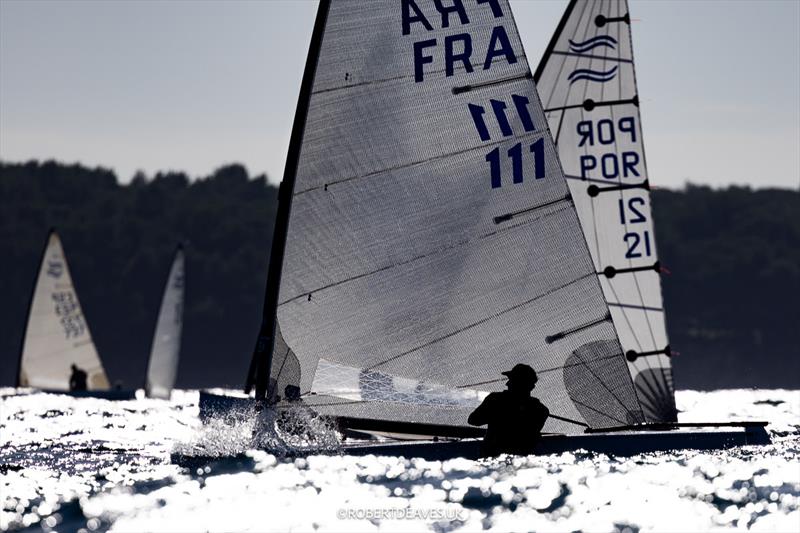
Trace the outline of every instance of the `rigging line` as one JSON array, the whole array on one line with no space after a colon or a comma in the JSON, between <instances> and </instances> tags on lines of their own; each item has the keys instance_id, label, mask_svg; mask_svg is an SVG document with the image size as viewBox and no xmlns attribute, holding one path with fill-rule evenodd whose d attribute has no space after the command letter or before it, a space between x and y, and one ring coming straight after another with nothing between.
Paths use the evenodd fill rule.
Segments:
<instances>
[{"instance_id":1,"label":"rigging line","mask_svg":"<svg viewBox=\"0 0 800 533\"><path fill-rule=\"evenodd\" d=\"M590 54L584 54L567 51L553 51L552 53L556 55L592 59L608 60L623 63L632 63L632 60L619 57L598 56Z\"/></svg>"},{"instance_id":2,"label":"rigging line","mask_svg":"<svg viewBox=\"0 0 800 533\"><path fill-rule=\"evenodd\" d=\"M602 416L616 421L624 424L627 422L624 422L618 418L608 413L599 410L589 405L577 400L570 398L573 403L580 405Z\"/></svg>"},{"instance_id":3,"label":"rigging line","mask_svg":"<svg viewBox=\"0 0 800 533\"><path fill-rule=\"evenodd\" d=\"M557 415L550 413L547 418L552 418L556 419L577 425L588 428L592 427L591 426L583 422L573 419Z\"/></svg>"},{"instance_id":4,"label":"rigging line","mask_svg":"<svg viewBox=\"0 0 800 533\"><path fill-rule=\"evenodd\" d=\"M567 336L592 327L607 321L611 321L612 319L609 311L607 315L600 319L595 320L589 323L579 326L551 335L545 336L545 341L547 344L551 344L556 341L564 338Z\"/></svg>"},{"instance_id":5,"label":"rigging line","mask_svg":"<svg viewBox=\"0 0 800 533\"><path fill-rule=\"evenodd\" d=\"M554 144L557 152L558 150L558 143L560 138L560 134L563 126L564 120L566 114L562 112L559 116L558 125L555 137L554 138ZM562 174L563 172L563 164L562 167ZM559 161L560 164L560 158Z\"/></svg>"},{"instance_id":6,"label":"rigging line","mask_svg":"<svg viewBox=\"0 0 800 533\"><path fill-rule=\"evenodd\" d=\"M471 242L478 241L492 237L521 227L543 219L543 218L561 213L566 207L545 214L539 217L521 221L515 224L511 225L488 232L471 239L461 240L424 254L412 257L403 261L391 264L372 271L363 273L313 289L292 297L278 304L281 306L333 287L338 286L359 279L363 278L420 260L461 247Z\"/></svg>"},{"instance_id":7,"label":"rigging line","mask_svg":"<svg viewBox=\"0 0 800 533\"><path fill-rule=\"evenodd\" d=\"M510 77L468 85L453 87L451 92L456 95L471 91L476 89L480 89L488 87L492 87L525 79L532 79L532 75L530 71L525 72L527 73L521 75Z\"/></svg>"},{"instance_id":8,"label":"rigging line","mask_svg":"<svg viewBox=\"0 0 800 533\"><path fill-rule=\"evenodd\" d=\"M355 175L327 182L323 184L310 187L293 193L293 197L295 197L321 189L327 191L330 186L361 179L367 179L378 175L408 168L434 161L446 159L466 154L475 151L502 144L512 139L519 141L537 136L542 134L542 130L533 130L523 134L505 138L499 140L465 148L455 152L449 152L424 159L403 163L390 167L380 169L361 175Z\"/></svg>"},{"instance_id":9,"label":"rigging line","mask_svg":"<svg viewBox=\"0 0 800 533\"><path fill-rule=\"evenodd\" d=\"M497 224L510 220L517 216L535 211L549 206L558 204L565 201L571 201L571 196L568 190L567 195L562 198L557 199L532 207L494 217L494 223Z\"/></svg>"},{"instance_id":10,"label":"rigging line","mask_svg":"<svg viewBox=\"0 0 800 533\"><path fill-rule=\"evenodd\" d=\"M401 353L393 356L381 362L365 368L366 371L372 370L400 358L456 335L466 330L482 324L525 306L547 296L587 278L593 274L589 273L579 277L567 283L553 289L547 292L536 296L490 316L433 340Z\"/></svg>"},{"instance_id":11,"label":"rigging line","mask_svg":"<svg viewBox=\"0 0 800 533\"><path fill-rule=\"evenodd\" d=\"M607 302L608 305L613 307L626 308L649 311L660 312L664 312L664 308L648 307L650 306L640 305L626 304L615 302Z\"/></svg>"},{"instance_id":12,"label":"rigging line","mask_svg":"<svg viewBox=\"0 0 800 533\"><path fill-rule=\"evenodd\" d=\"M454 386L455 389L471 389L477 386L486 385L500 382L509 379L506 377L464 385ZM535 370L537 375L567 368L571 368L577 366L579 366L583 363L575 363L571 364L568 364L561 366L546 368L547 369ZM599 357L593 361L600 361L617 358L620 354L615 354L609 356Z\"/></svg>"},{"instance_id":13,"label":"rigging line","mask_svg":"<svg viewBox=\"0 0 800 533\"><path fill-rule=\"evenodd\" d=\"M563 111L581 108L586 111L592 111L596 108L603 107L612 107L620 105L625 105L632 104L638 108L639 102L638 94L634 96L630 98L622 98L614 100L602 100L598 102L591 98L584 98L583 103L566 105L554 108L549 108L544 110L545 113L552 112Z\"/></svg>"}]
</instances>

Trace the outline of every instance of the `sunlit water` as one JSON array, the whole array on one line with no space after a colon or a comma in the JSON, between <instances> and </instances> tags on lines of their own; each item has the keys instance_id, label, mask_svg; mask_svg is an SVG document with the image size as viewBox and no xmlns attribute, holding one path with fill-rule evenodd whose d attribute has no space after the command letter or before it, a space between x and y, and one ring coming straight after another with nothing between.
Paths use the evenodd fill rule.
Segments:
<instances>
[{"instance_id":1,"label":"sunlit water","mask_svg":"<svg viewBox=\"0 0 800 533\"><path fill-rule=\"evenodd\" d=\"M736 390L702 393L682 390L677 396L682 421L768 419L773 445L712 452L651 453L623 459L587 453L477 461L457 460L442 462L319 454L293 461L253 449L253 421L231 426L220 421L202 429L198 421L197 392L176 391L171 402L144 399L117 402L44 394L16 394L13 389L0 389L0 526L1 530L170 531L480 531L690 531L748 529L760 531L800 531L800 391ZM220 459L185 467L171 463L172 452L191 454L195 450L220 454ZM325 434L320 443L328 447Z\"/></svg>"}]
</instances>

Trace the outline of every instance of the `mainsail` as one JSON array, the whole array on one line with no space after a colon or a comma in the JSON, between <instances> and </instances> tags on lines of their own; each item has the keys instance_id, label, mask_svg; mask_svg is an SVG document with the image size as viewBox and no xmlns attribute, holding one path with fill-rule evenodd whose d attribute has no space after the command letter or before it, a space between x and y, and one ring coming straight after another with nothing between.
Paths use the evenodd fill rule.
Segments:
<instances>
[{"instance_id":1,"label":"mainsail","mask_svg":"<svg viewBox=\"0 0 800 533\"><path fill-rule=\"evenodd\" d=\"M258 396L276 400L300 396L300 402L322 413L355 418L465 427L468 414L488 392L505 388L499 373L522 361L536 368L540 379L535 393L556 414L581 420L594 427L642 422L641 407L559 161L507 0L453 0L446 2L321 0L310 49L281 190L262 325L252 364ZM545 431L575 432L576 427L551 418Z\"/></svg>"},{"instance_id":2,"label":"mainsail","mask_svg":"<svg viewBox=\"0 0 800 533\"><path fill-rule=\"evenodd\" d=\"M68 390L72 364L87 372L87 383L90 390L109 389L109 383L94 345L74 288L60 239L55 231L51 231L44 250L35 287L33 292L20 360L17 386L57 390Z\"/></svg>"},{"instance_id":3,"label":"mainsail","mask_svg":"<svg viewBox=\"0 0 800 533\"><path fill-rule=\"evenodd\" d=\"M158 398L168 399L170 395L175 382L179 360L181 335L183 318L183 308L185 285L184 256L183 246L179 246L174 257L167 280L158 317L149 360L145 388L147 396Z\"/></svg>"},{"instance_id":4,"label":"mainsail","mask_svg":"<svg viewBox=\"0 0 800 533\"><path fill-rule=\"evenodd\" d=\"M670 360L660 282L660 267L657 255L651 208L631 39L630 17L626 0L572 0L569 5L535 74L535 79L546 115L597 272L627 359L638 397L649 422L675 421L676 417Z\"/></svg>"}]
</instances>

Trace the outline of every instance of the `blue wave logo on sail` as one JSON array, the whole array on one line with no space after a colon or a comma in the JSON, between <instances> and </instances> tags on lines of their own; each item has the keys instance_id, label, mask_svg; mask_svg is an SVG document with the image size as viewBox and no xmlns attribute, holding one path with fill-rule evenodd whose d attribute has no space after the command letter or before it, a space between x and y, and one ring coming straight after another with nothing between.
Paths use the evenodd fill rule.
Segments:
<instances>
[{"instance_id":1,"label":"blue wave logo on sail","mask_svg":"<svg viewBox=\"0 0 800 533\"><path fill-rule=\"evenodd\" d=\"M604 83L612 80L616 77L618 66L615 65L607 71L600 71L589 69L577 69L571 73L568 77L570 84L583 80L586 80Z\"/></svg>"},{"instance_id":2,"label":"blue wave logo on sail","mask_svg":"<svg viewBox=\"0 0 800 533\"><path fill-rule=\"evenodd\" d=\"M599 35L578 43L577 43L570 39L569 42L570 51L577 53L584 53L598 47L606 47L615 50L618 42L615 38L607 35Z\"/></svg>"},{"instance_id":3,"label":"blue wave logo on sail","mask_svg":"<svg viewBox=\"0 0 800 533\"><path fill-rule=\"evenodd\" d=\"M63 272L63 263L59 261L48 260L48 266L47 273L49 276L57 279L60 278Z\"/></svg>"}]
</instances>

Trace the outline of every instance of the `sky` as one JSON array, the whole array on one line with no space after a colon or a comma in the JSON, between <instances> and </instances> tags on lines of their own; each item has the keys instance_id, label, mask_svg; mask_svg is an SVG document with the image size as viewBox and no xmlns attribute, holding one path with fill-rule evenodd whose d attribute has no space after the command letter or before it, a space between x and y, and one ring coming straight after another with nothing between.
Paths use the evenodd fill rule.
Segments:
<instances>
[{"instance_id":1,"label":"sky","mask_svg":"<svg viewBox=\"0 0 800 533\"><path fill-rule=\"evenodd\" d=\"M242 162L252 174L266 173L273 183L280 182L317 4L316 0L168 0L152 1L0 0L0 160L52 159L114 169L122 182L128 182L138 169L151 176L158 171L181 170L193 177L206 176L225 163ZM651 184L675 189L689 182L719 187L734 184L756 187L800 188L800 0L630 0L634 45L646 153ZM567 0L510 0L532 70L536 66L566 6Z\"/></svg>"}]
</instances>

